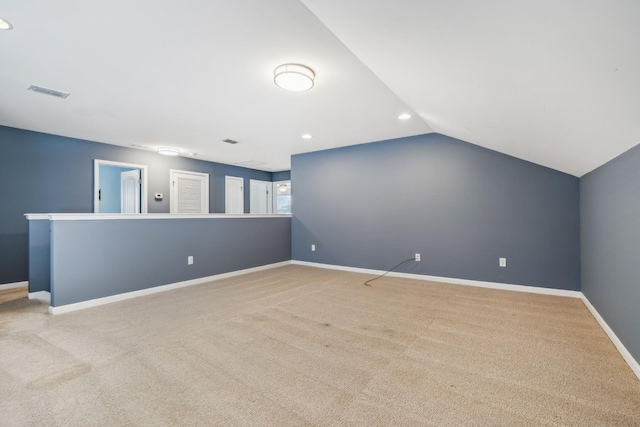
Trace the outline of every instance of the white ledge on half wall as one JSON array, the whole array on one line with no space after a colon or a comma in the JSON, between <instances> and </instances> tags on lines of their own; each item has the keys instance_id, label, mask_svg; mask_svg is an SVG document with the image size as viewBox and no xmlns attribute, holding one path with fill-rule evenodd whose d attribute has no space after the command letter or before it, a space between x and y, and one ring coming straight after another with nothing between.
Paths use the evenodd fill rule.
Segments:
<instances>
[{"instance_id":1,"label":"white ledge on half wall","mask_svg":"<svg viewBox=\"0 0 640 427\"><path fill-rule=\"evenodd\" d=\"M73 221L86 220L150 220L159 219L163 220L168 219L225 219L240 218L244 219L261 218L290 218L292 214L171 214L163 213L141 214L94 213L50 213L42 214L26 213L25 216L27 220Z\"/></svg>"}]
</instances>

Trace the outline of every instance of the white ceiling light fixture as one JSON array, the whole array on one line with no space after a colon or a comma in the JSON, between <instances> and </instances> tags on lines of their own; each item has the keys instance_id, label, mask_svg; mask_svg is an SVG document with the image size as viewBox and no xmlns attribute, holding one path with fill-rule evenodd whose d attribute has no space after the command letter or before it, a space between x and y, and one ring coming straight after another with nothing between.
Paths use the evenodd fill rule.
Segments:
<instances>
[{"instance_id":1,"label":"white ceiling light fixture","mask_svg":"<svg viewBox=\"0 0 640 427\"><path fill-rule=\"evenodd\" d=\"M312 135L307 133L303 134L301 137L304 139L311 139L312 137Z\"/></svg>"},{"instance_id":2,"label":"white ceiling light fixture","mask_svg":"<svg viewBox=\"0 0 640 427\"><path fill-rule=\"evenodd\" d=\"M398 119L403 120L407 120L411 118L411 114L405 113L398 115Z\"/></svg>"},{"instance_id":3,"label":"white ceiling light fixture","mask_svg":"<svg viewBox=\"0 0 640 427\"><path fill-rule=\"evenodd\" d=\"M288 184L284 183L280 183L278 187L278 190L283 193L287 191L288 189Z\"/></svg>"},{"instance_id":4,"label":"white ceiling light fixture","mask_svg":"<svg viewBox=\"0 0 640 427\"><path fill-rule=\"evenodd\" d=\"M160 154L168 156L177 156L180 154L181 150L177 148L173 147L158 147L157 151Z\"/></svg>"},{"instance_id":5,"label":"white ceiling light fixture","mask_svg":"<svg viewBox=\"0 0 640 427\"><path fill-rule=\"evenodd\" d=\"M274 81L276 85L286 90L296 92L300 92L309 90L314 86L315 74L313 70L301 64L282 64L274 70Z\"/></svg>"},{"instance_id":6,"label":"white ceiling light fixture","mask_svg":"<svg viewBox=\"0 0 640 427\"><path fill-rule=\"evenodd\" d=\"M11 30L13 29L13 25L11 23L0 17L0 30Z\"/></svg>"}]
</instances>

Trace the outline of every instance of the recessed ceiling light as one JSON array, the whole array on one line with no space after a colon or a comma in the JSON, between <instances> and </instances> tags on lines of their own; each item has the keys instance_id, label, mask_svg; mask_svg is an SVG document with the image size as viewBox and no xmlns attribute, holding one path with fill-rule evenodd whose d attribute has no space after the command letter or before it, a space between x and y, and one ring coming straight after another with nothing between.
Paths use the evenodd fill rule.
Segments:
<instances>
[{"instance_id":1,"label":"recessed ceiling light","mask_svg":"<svg viewBox=\"0 0 640 427\"><path fill-rule=\"evenodd\" d=\"M314 85L315 74L313 70L303 65L297 64L284 64L274 69L274 81L276 85L286 90L295 92L306 91L312 88Z\"/></svg>"},{"instance_id":2,"label":"recessed ceiling light","mask_svg":"<svg viewBox=\"0 0 640 427\"><path fill-rule=\"evenodd\" d=\"M0 30L9 30L13 29L13 25L11 23L0 17Z\"/></svg>"},{"instance_id":3,"label":"recessed ceiling light","mask_svg":"<svg viewBox=\"0 0 640 427\"><path fill-rule=\"evenodd\" d=\"M402 114L397 117L401 120L407 120L411 118L411 114L405 113Z\"/></svg>"},{"instance_id":4,"label":"recessed ceiling light","mask_svg":"<svg viewBox=\"0 0 640 427\"><path fill-rule=\"evenodd\" d=\"M157 151L158 151L159 154L170 156L178 156L181 150L177 148L173 147L158 147Z\"/></svg>"},{"instance_id":5,"label":"recessed ceiling light","mask_svg":"<svg viewBox=\"0 0 640 427\"><path fill-rule=\"evenodd\" d=\"M302 138L305 139L311 139L312 137L313 136L307 133L306 133L302 135Z\"/></svg>"}]
</instances>

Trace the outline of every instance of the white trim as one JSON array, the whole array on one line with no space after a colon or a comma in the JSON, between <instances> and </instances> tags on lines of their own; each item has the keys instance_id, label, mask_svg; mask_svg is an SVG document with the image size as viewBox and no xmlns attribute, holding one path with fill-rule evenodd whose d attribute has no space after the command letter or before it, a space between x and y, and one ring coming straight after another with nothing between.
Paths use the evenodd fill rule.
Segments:
<instances>
[{"instance_id":1,"label":"white trim","mask_svg":"<svg viewBox=\"0 0 640 427\"><path fill-rule=\"evenodd\" d=\"M29 213L31 214L25 214L25 216L27 219L28 220L48 220L50 219L50 215L48 214L35 214Z\"/></svg>"},{"instance_id":2,"label":"white trim","mask_svg":"<svg viewBox=\"0 0 640 427\"><path fill-rule=\"evenodd\" d=\"M44 291L36 291L38 292L28 293L28 299L31 300L37 300L42 301L48 304L50 304L51 300L51 297L50 292Z\"/></svg>"},{"instance_id":3,"label":"white trim","mask_svg":"<svg viewBox=\"0 0 640 427\"><path fill-rule=\"evenodd\" d=\"M637 377L640 379L640 364L634 358L624 345L591 303L584 294L581 293L581 299L585 305L610 339L623 358Z\"/></svg>"},{"instance_id":4,"label":"white trim","mask_svg":"<svg viewBox=\"0 0 640 427\"><path fill-rule=\"evenodd\" d=\"M640 365L626 348L614 332L604 320L595 308L581 291L564 290L529 286L497 283L442 277L390 272L387 276L397 277L445 283L479 287L503 290L541 294L576 298L580 298L602 328L636 376L640 379ZM325 264L293 260L290 264L360 273L380 275L385 271Z\"/></svg>"},{"instance_id":5,"label":"white trim","mask_svg":"<svg viewBox=\"0 0 640 427\"><path fill-rule=\"evenodd\" d=\"M98 159L94 159L94 212L99 214L99 201L98 196L100 188L99 181L99 173L100 165L108 165L120 167L136 168L141 170L141 178L142 182L141 195L141 213L145 215L148 211L148 187L147 183L148 179L147 165L141 165L121 162L104 160Z\"/></svg>"},{"instance_id":6,"label":"white trim","mask_svg":"<svg viewBox=\"0 0 640 427\"><path fill-rule=\"evenodd\" d=\"M24 287L28 287L28 281L23 281L21 282L10 283L4 284L0 284L0 291L18 288Z\"/></svg>"},{"instance_id":7,"label":"white trim","mask_svg":"<svg viewBox=\"0 0 640 427\"><path fill-rule=\"evenodd\" d=\"M55 315L84 309L103 305L114 302L126 300L138 297L181 288L208 282L265 270L288 265L292 262L290 261L284 261L282 262L241 270L216 275L174 283L150 288L86 301L70 304L55 307L49 306L49 313Z\"/></svg>"},{"instance_id":8,"label":"white trim","mask_svg":"<svg viewBox=\"0 0 640 427\"><path fill-rule=\"evenodd\" d=\"M291 217L291 214L191 214L187 215L173 214L111 214L89 213L67 214L56 213L46 214L34 214L28 213L24 216L29 220L36 220L47 219L51 221L68 221L91 220L129 220L133 219L138 220L173 219L208 219L253 218L276 218Z\"/></svg>"},{"instance_id":9,"label":"white trim","mask_svg":"<svg viewBox=\"0 0 640 427\"><path fill-rule=\"evenodd\" d=\"M405 278L419 280L478 287L503 290L550 295L569 297L576 298L581 298L582 293L579 291L567 290L501 283L480 281L464 279L404 273L390 272L386 276ZM309 262L293 260L292 264L345 271L368 274L381 275L386 271L349 267Z\"/></svg>"}]
</instances>

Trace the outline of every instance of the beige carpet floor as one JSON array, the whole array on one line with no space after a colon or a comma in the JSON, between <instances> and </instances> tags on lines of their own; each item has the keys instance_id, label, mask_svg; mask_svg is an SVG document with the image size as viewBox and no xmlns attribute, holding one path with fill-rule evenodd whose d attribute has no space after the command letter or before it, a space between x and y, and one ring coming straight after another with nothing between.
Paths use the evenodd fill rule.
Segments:
<instances>
[{"instance_id":1,"label":"beige carpet floor","mask_svg":"<svg viewBox=\"0 0 640 427\"><path fill-rule=\"evenodd\" d=\"M0 426L240 425L257 426L633 426L640 426L640 383L581 301L577 299L459 286L386 277L364 287L363 282L373 276L293 265L51 317L45 304L24 297L0 303Z\"/></svg>"}]
</instances>

